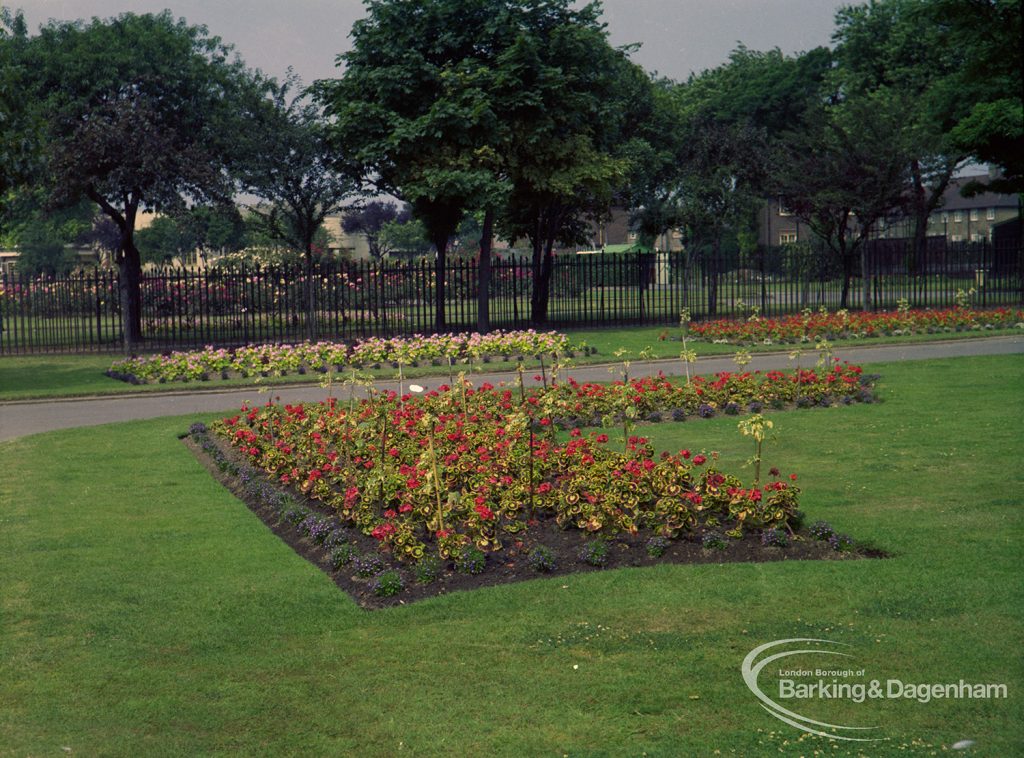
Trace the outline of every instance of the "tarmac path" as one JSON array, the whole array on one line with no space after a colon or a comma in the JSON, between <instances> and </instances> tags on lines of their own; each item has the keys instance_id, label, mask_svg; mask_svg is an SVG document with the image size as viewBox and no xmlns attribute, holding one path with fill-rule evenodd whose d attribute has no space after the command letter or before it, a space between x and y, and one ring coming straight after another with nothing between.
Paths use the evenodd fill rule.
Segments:
<instances>
[{"instance_id":1,"label":"tarmac path","mask_svg":"<svg viewBox=\"0 0 1024 758\"><path fill-rule=\"evenodd\" d=\"M0 442L46 431L168 416L233 411L245 401L258 402L271 396L285 403L314 402L324 399L327 390L315 384L300 386L251 387L224 391L182 391L88 398L0 402ZM1012 336L897 345L837 348L834 353L842 360L864 365L881 362L969 356L1024 354L1024 336ZM629 374L634 377L656 374L679 375L684 373L683 363L675 359L632 363ZM619 364L576 366L567 373L579 382L619 379ZM794 367L786 352L754 354L745 371L785 370ZM723 371L736 371L737 367L730 356L699 358L693 373L709 375ZM515 376L513 372L485 373L471 374L472 383L512 381ZM409 381L430 390L449 381L445 377L416 378ZM397 381L381 380L376 385L382 389L397 389ZM813 350L805 350L804 364L809 365L814 361ZM335 396L347 397L348 389L340 386L335 389ZM538 384L531 370L526 377L528 384Z\"/></svg>"}]
</instances>

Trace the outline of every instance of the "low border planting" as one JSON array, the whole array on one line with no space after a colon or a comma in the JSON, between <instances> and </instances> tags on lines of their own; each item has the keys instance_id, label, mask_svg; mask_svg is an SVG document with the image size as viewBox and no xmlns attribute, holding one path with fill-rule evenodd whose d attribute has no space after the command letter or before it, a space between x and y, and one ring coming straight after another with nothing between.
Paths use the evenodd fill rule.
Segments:
<instances>
[{"instance_id":1,"label":"low border planting","mask_svg":"<svg viewBox=\"0 0 1024 758\"><path fill-rule=\"evenodd\" d=\"M791 344L813 343L819 340L837 340L920 334L935 334L1015 328L1024 329L1024 310L1005 307L990 309L976 309L960 306L946 309L910 309L904 305L894 311L869 312L841 310L836 312L806 310L800 314L776 318L766 318L755 315L745 320L725 319L688 324L689 337L709 342L747 345Z\"/></svg>"},{"instance_id":2,"label":"low border planting","mask_svg":"<svg viewBox=\"0 0 1024 758\"><path fill-rule=\"evenodd\" d=\"M574 345L566 335L555 332L526 331L459 334L420 335L404 338L368 338L352 344L341 342L257 345L234 348L206 347L202 350L169 352L150 356L133 356L113 363L106 375L132 383L206 381L221 378L317 373L354 368L379 367L386 365L413 367L420 365L450 365L456 362L487 362L494 359L513 359L549 355L565 356L588 349L583 345Z\"/></svg>"},{"instance_id":3,"label":"low border planting","mask_svg":"<svg viewBox=\"0 0 1024 758\"><path fill-rule=\"evenodd\" d=\"M699 382L678 386L656 377L604 385L559 384L547 389L485 385L476 390L467 382L418 396L383 393L345 405L332 398L316 404L251 406L210 426L216 438L230 447L235 460L226 464L232 476L244 472L243 488L257 476L295 493L291 499L278 497L278 515L315 545L331 544L330 564L335 571L355 560L359 599L402 597L407 586L416 583L424 560L437 571L474 577L520 565L520 573L550 573L559 562L563 571L671 557L678 559L684 543L703 551L702 537L711 531L738 545L753 541L779 548L782 537L764 543L763 534L793 536L800 528L796 474L782 475L776 467L762 480L759 458L752 482L719 469L716 454L685 449L657 456L646 438L635 433L636 406L698 397ZM728 396L770 402L756 387L801 386L802 371L788 377L722 376L707 385L719 404ZM599 421L607 431L568 426L568 434L558 434L555 413L586 408L585 417ZM873 392L858 367L836 368L819 381L853 383L863 392ZM329 536L343 531L363 541L346 552ZM366 583L388 570L398 573L379 586ZM740 426L772 425L756 413ZM308 499L314 507L295 508L299 499Z\"/></svg>"}]
</instances>

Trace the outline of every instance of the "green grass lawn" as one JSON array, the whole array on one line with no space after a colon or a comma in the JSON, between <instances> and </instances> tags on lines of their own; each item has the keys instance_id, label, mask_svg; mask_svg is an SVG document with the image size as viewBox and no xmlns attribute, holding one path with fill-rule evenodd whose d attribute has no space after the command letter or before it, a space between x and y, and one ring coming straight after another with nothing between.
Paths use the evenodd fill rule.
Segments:
<instances>
[{"instance_id":1,"label":"green grass lawn","mask_svg":"<svg viewBox=\"0 0 1024 758\"><path fill-rule=\"evenodd\" d=\"M202 382L132 385L103 375L120 356L109 354L66 355L43 354L26 356L0 356L0 401L129 394L174 391L214 391L255 385L307 384L321 382L322 376L292 374L283 377L218 379ZM626 327L567 332L577 344L582 343L597 349L597 354L573 359L575 365L616 362L615 351L621 348L628 351L633 361L646 349L652 358L679 358L682 344L674 339L680 333L677 327ZM1019 329L887 337L841 341L836 343L837 348L866 345L899 344L954 339L968 339L1021 333ZM736 346L690 340L687 345L701 356L733 355L740 348ZM443 374L445 367L405 368L406 377L412 378ZM487 371L515 370L518 363L498 361L478 366ZM778 345L758 345L746 348L751 352L790 350L796 346ZM397 379L397 371L387 368L372 373L384 379ZM813 344L802 346L805 352L813 351ZM528 364L532 371L538 364L532 359Z\"/></svg>"},{"instance_id":2,"label":"green grass lawn","mask_svg":"<svg viewBox=\"0 0 1024 758\"><path fill-rule=\"evenodd\" d=\"M1024 360L1014 355L872 366L883 374L884 404L778 413L764 463L799 472L805 512L894 554L887 560L692 566L674 565L539 580L444 597L382 611L362 611L324 575L298 557L209 476L176 438L194 418L166 419L38 435L0 445L7 472L0 488L0 755L481 755L657 756L750 755L932 755L960 739L977 740L967 755L1006 756L1024 754L1024 675L1023 494ZM797 636L846 642L857 666L883 681L1006 683L1007 700L894 700L809 705L805 712L836 724L878 725L887 741L863 747L808 737L768 715L740 680L741 659L756 645ZM726 468L735 470L751 454L732 417L644 427L659 447L721 450Z\"/></svg>"}]
</instances>

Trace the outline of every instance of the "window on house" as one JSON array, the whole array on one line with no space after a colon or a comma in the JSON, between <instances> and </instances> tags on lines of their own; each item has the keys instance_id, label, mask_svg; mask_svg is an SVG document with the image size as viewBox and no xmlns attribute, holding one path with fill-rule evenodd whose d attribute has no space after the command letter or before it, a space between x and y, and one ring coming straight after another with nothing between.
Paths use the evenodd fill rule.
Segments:
<instances>
[{"instance_id":1,"label":"window on house","mask_svg":"<svg viewBox=\"0 0 1024 758\"><path fill-rule=\"evenodd\" d=\"M793 215L791 211L787 209L780 197L778 204L778 216L789 216Z\"/></svg>"},{"instance_id":2,"label":"window on house","mask_svg":"<svg viewBox=\"0 0 1024 758\"><path fill-rule=\"evenodd\" d=\"M963 215L962 211L955 211L953 215L953 221L958 223L963 221Z\"/></svg>"},{"instance_id":3,"label":"window on house","mask_svg":"<svg viewBox=\"0 0 1024 758\"><path fill-rule=\"evenodd\" d=\"M793 231L788 231L784 232L780 232L779 237L779 244L791 244L797 242L797 232Z\"/></svg>"},{"instance_id":4,"label":"window on house","mask_svg":"<svg viewBox=\"0 0 1024 758\"><path fill-rule=\"evenodd\" d=\"M983 242L984 238L983 234L975 232L971 234L971 242Z\"/></svg>"},{"instance_id":5,"label":"window on house","mask_svg":"<svg viewBox=\"0 0 1024 758\"><path fill-rule=\"evenodd\" d=\"M963 239L963 235L955 234L954 234L950 236L950 240L955 243L958 242L962 242L964 238Z\"/></svg>"},{"instance_id":6,"label":"window on house","mask_svg":"<svg viewBox=\"0 0 1024 758\"><path fill-rule=\"evenodd\" d=\"M970 221L979 221L979 215L978 210L974 209L969 212L969 217Z\"/></svg>"},{"instance_id":7,"label":"window on house","mask_svg":"<svg viewBox=\"0 0 1024 758\"><path fill-rule=\"evenodd\" d=\"M682 234L681 230L675 229L676 230L672 230L671 235L672 239L680 239L682 238Z\"/></svg>"},{"instance_id":8,"label":"window on house","mask_svg":"<svg viewBox=\"0 0 1024 758\"><path fill-rule=\"evenodd\" d=\"M986 211L986 219L990 221L995 220L995 208L988 208Z\"/></svg>"},{"instance_id":9,"label":"window on house","mask_svg":"<svg viewBox=\"0 0 1024 758\"><path fill-rule=\"evenodd\" d=\"M949 213L947 212L943 212L941 216L941 219L944 224L949 222Z\"/></svg>"},{"instance_id":10,"label":"window on house","mask_svg":"<svg viewBox=\"0 0 1024 758\"><path fill-rule=\"evenodd\" d=\"M632 232L632 231L628 233L628 239L632 241L637 239L637 232Z\"/></svg>"}]
</instances>

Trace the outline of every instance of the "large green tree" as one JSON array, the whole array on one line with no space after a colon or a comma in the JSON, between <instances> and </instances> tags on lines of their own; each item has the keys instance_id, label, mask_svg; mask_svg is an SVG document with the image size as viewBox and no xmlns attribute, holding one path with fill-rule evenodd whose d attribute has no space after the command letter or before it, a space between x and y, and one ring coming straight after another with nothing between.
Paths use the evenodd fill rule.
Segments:
<instances>
[{"instance_id":1,"label":"large green tree","mask_svg":"<svg viewBox=\"0 0 1024 758\"><path fill-rule=\"evenodd\" d=\"M655 103L651 77L628 59L632 48L613 48L609 43L598 2L574 9L567 3L525 3L533 14L528 30L519 35L501 58L507 74L503 81L504 117L512 132L506 162L512 189L498 223L504 238L526 238L531 242L533 278L530 320L539 325L546 321L556 244L586 243L591 221L605 219L613 203L629 203L629 184L651 152L644 129L654 113Z\"/></svg>"},{"instance_id":2,"label":"large green tree","mask_svg":"<svg viewBox=\"0 0 1024 758\"><path fill-rule=\"evenodd\" d=\"M1024 51L1024 11L1019 0L930 0L920 9L920 15L936 29L937 44L958 51L958 66L946 79L946 97L967 106L967 112L949 130L950 141L956 147L980 161L992 164L1000 169L1001 176L976 189L1010 193L1024 193Z\"/></svg>"},{"instance_id":3,"label":"large green tree","mask_svg":"<svg viewBox=\"0 0 1024 758\"><path fill-rule=\"evenodd\" d=\"M445 259L450 241L467 211L481 213L478 326L487 328L487 298L491 239L497 227L506 238L529 237L534 248L534 321L545 319L552 244L577 238L582 217L605 210L628 172L629 159L619 153L628 137L624 126L638 119L633 104L642 97L647 80L628 65L627 54L609 47L596 2L576 10L570 0L368 0L366 18L354 25L352 50L339 58L346 67L341 79L319 83L318 92L334 121L336 138L342 152L372 186L408 201L436 248L435 322L438 329L445 328Z\"/></svg>"},{"instance_id":4,"label":"large green tree","mask_svg":"<svg viewBox=\"0 0 1024 758\"><path fill-rule=\"evenodd\" d=\"M913 236L915 249L924 253L929 215L937 208L952 178L970 153L953 138L953 131L971 105L966 92L956 92L951 81L963 64L963 48L945 43L940 27L924 13L931 0L875 0L870 3L840 9L836 17L837 26L834 34L836 66L831 73L834 89L843 98L869 97L883 110L899 109L902 117L891 123L891 139L905 148L906 209L914 224Z\"/></svg>"},{"instance_id":5,"label":"large green tree","mask_svg":"<svg viewBox=\"0 0 1024 758\"><path fill-rule=\"evenodd\" d=\"M316 91L333 122L334 143L350 169L375 190L396 196L409 204L435 247L435 328L445 329L445 274L448 245L468 209L494 205L502 184L495 146L504 142L504 128L494 96L495 59L506 40L512 3L495 0L367 0L367 15L352 27L352 49L338 57L345 70L339 79L317 82Z\"/></svg>"},{"instance_id":6,"label":"large green tree","mask_svg":"<svg viewBox=\"0 0 1024 758\"><path fill-rule=\"evenodd\" d=\"M83 197L91 199L117 226L122 236L116 258L120 273L124 339L128 347L141 343L140 256L133 236L139 209L172 210L187 201L222 201L233 195L232 171L240 157L238 135L246 132L245 122L262 98L262 82L218 38L209 36L205 27L189 25L166 12L154 15L123 14L115 18L85 22L51 22L29 39L20 62L29 73L25 95L42 126L36 181L44 185L52 206L73 204Z\"/></svg>"},{"instance_id":7,"label":"large green tree","mask_svg":"<svg viewBox=\"0 0 1024 758\"><path fill-rule=\"evenodd\" d=\"M0 7L0 202L4 199L12 189L22 183L27 175L33 135L27 110L27 102L23 95L26 73L23 51L27 41L27 30L23 15L13 13L7 8Z\"/></svg>"}]
</instances>

